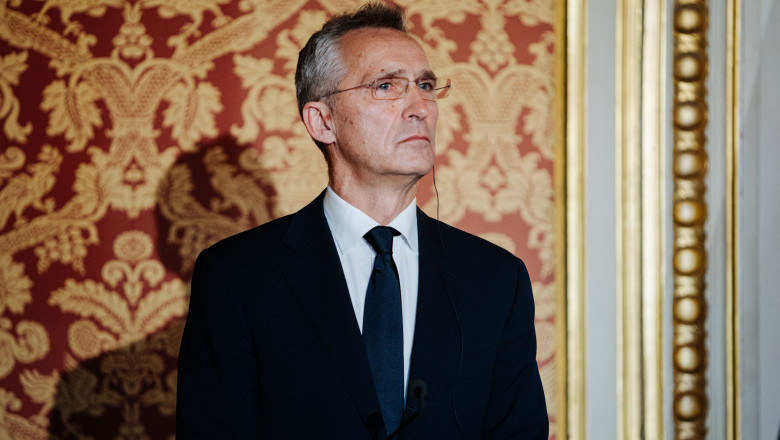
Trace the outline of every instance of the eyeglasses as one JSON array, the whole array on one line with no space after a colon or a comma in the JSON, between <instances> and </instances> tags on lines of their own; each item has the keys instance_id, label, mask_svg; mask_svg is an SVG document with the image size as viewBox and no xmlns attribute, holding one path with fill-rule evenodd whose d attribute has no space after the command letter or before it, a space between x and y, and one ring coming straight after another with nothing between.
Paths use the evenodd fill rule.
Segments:
<instances>
[{"instance_id":1,"label":"eyeglasses","mask_svg":"<svg viewBox=\"0 0 780 440\"><path fill-rule=\"evenodd\" d=\"M434 102L447 97L451 88L451 79L444 80L445 86L437 87L437 80L432 78L420 79L413 81L400 77L379 78L371 83L331 92L322 97L327 97L339 93L362 88L370 88L373 99L382 100L394 100L404 98L409 90L409 86L410 82L415 83L417 91L420 93L423 99Z\"/></svg>"}]
</instances>

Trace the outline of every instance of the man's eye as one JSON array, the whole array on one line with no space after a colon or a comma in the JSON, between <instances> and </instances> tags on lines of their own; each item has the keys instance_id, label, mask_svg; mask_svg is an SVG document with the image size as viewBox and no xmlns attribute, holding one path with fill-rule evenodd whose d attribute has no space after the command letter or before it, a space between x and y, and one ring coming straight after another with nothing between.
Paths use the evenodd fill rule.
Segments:
<instances>
[{"instance_id":1,"label":"man's eye","mask_svg":"<svg viewBox=\"0 0 780 440\"><path fill-rule=\"evenodd\" d=\"M380 80L382 81L377 81L375 88L380 91L387 91L391 90L394 86L394 85L391 81L387 80Z\"/></svg>"},{"instance_id":2,"label":"man's eye","mask_svg":"<svg viewBox=\"0 0 780 440\"><path fill-rule=\"evenodd\" d=\"M432 80L427 80L423 81L418 82L418 88L422 91L429 92L433 92L435 88L435 82Z\"/></svg>"}]
</instances>

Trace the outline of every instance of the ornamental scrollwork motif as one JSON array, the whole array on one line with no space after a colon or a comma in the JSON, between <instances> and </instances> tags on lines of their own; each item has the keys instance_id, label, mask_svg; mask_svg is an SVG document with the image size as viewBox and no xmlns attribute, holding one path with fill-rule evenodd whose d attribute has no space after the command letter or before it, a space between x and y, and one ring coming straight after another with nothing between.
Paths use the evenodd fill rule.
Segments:
<instances>
[{"instance_id":1,"label":"ornamental scrollwork motif","mask_svg":"<svg viewBox=\"0 0 780 440\"><path fill-rule=\"evenodd\" d=\"M28 67L26 61L29 53L25 52L11 53L4 56L0 56L0 120L4 120L3 127L3 131L9 140L17 142L25 142L32 129L32 124L28 122L22 126L19 121L20 102L13 92L13 87L19 85L19 77Z\"/></svg>"}]
</instances>

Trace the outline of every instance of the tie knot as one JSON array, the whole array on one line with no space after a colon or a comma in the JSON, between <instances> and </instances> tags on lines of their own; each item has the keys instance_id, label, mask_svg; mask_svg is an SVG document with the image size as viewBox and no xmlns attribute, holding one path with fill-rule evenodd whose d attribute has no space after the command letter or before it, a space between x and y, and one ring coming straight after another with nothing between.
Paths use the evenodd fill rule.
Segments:
<instances>
[{"instance_id":1,"label":"tie knot","mask_svg":"<svg viewBox=\"0 0 780 440\"><path fill-rule=\"evenodd\" d=\"M378 254L392 254L393 237L401 233L391 227L383 226L377 226L372 229L363 236Z\"/></svg>"}]
</instances>

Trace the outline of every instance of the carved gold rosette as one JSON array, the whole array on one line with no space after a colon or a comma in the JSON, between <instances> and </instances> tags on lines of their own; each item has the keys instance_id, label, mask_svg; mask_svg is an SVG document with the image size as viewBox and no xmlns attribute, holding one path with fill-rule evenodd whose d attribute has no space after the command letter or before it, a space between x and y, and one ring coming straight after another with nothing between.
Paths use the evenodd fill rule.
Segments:
<instances>
[{"instance_id":1,"label":"carved gold rosette","mask_svg":"<svg viewBox=\"0 0 780 440\"><path fill-rule=\"evenodd\" d=\"M706 2L701 0L683 0L675 2L673 25L674 37L673 81L674 85L673 112L674 131L673 174L674 185L673 204L674 257L673 352L674 396L673 411L676 439L697 439L706 437L706 417L709 403L706 391L706 375L708 360L705 323L707 308L705 296L705 277L707 266L707 255L705 245L705 222L707 218L706 189L705 179L708 166L705 131L708 115L706 80L708 69L707 46L708 8Z\"/></svg>"}]
</instances>

